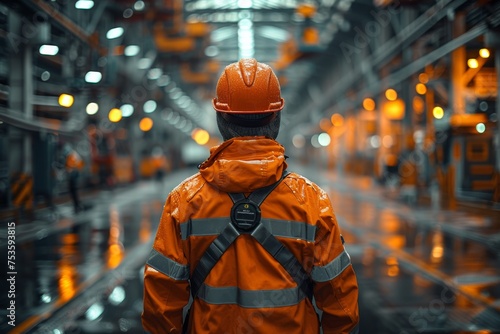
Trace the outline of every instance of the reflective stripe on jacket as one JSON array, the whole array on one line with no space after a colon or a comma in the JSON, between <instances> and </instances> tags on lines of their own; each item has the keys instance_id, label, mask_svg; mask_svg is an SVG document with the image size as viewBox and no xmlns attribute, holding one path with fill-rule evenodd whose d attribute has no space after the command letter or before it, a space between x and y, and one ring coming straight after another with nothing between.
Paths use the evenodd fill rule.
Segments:
<instances>
[{"instance_id":1,"label":"reflective stripe on jacket","mask_svg":"<svg viewBox=\"0 0 500 334\"><path fill-rule=\"evenodd\" d=\"M166 201L154 244L145 269L143 326L150 333L180 333L182 326L182 310L189 300L189 277L207 248L230 221L229 215L232 205L228 192L251 192L277 181L286 167L284 148L274 140L261 137L242 137L231 139L212 149L210 157L200 166L200 172L184 181L170 193ZM311 301L300 294L295 282L287 271L248 234L238 237L208 275L191 307L188 332L198 334L211 333L319 333L319 320ZM292 252L310 275L314 283L314 298L318 308L323 311L321 323L324 333L354 333L358 322L357 283L350 259L342 244L339 228L328 197L325 192L314 183L295 173L290 173L261 205L262 224Z\"/></svg>"}]
</instances>

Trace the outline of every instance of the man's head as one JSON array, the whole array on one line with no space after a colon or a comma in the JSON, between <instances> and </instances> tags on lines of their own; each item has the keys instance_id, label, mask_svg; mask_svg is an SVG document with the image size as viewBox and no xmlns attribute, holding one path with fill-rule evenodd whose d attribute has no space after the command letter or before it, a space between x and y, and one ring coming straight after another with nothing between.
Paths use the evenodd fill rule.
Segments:
<instances>
[{"instance_id":1,"label":"man's head","mask_svg":"<svg viewBox=\"0 0 500 334\"><path fill-rule=\"evenodd\" d=\"M281 112L285 104L280 94L280 87L277 77L268 65L258 62L254 59L242 59L238 62L228 65L220 77L217 84L217 97L213 99L213 106L217 113L217 123L224 140L242 136L265 136L276 139L279 131Z\"/></svg>"}]
</instances>

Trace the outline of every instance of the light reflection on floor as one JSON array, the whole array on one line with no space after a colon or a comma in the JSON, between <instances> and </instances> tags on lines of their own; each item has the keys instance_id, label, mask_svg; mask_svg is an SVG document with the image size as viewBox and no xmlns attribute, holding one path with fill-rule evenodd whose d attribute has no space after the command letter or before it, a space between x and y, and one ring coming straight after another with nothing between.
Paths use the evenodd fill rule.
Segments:
<instances>
[{"instance_id":1,"label":"light reflection on floor","mask_svg":"<svg viewBox=\"0 0 500 334\"><path fill-rule=\"evenodd\" d=\"M382 334L437 333L493 333L500 331L500 252L492 238L499 233L498 221L487 215L474 215L425 207L409 207L399 202L390 200L369 179L349 180L302 167L301 172L326 190L330 196L358 277L360 291L361 333ZM23 328L32 328L31 333L141 333L140 315L142 308L142 268L152 243L165 197L172 188L194 171L186 170L166 178L163 184L143 183L94 199L92 210L77 217L60 217L58 229L50 230L51 225L42 222L43 232L27 226L18 246L19 267L18 284L23 287L16 298L18 308L18 327L11 333L21 333ZM6 295L2 289L0 298L5 302ZM8 328L2 321L0 330Z\"/></svg>"}]
</instances>

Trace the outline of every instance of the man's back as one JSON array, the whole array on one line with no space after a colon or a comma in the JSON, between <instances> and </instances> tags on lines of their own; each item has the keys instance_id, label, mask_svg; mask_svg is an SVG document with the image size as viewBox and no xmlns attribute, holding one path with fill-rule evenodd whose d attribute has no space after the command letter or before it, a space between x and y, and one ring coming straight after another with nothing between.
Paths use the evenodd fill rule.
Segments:
<instances>
[{"instance_id":1,"label":"man's back","mask_svg":"<svg viewBox=\"0 0 500 334\"><path fill-rule=\"evenodd\" d=\"M316 305L322 312L321 325L324 333L357 333L358 324L357 283L329 198L323 190L303 177L294 173L286 175L287 164L284 147L276 141L279 132L281 115L285 102L281 96L278 78L269 66L252 59L243 59L225 67L218 81L213 105L219 130L224 141L210 150L210 157L199 166L200 172L174 189L167 198L153 248L146 265L144 280L144 309L142 320L145 330L154 333L180 333L182 329L190 333L264 333L319 333L319 320L312 303L314 298ZM183 309L192 294L193 300L189 320L183 320Z\"/></svg>"},{"instance_id":2,"label":"man's back","mask_svg":"<svg viewBox=\"0 0 500 334\"><path fill-rule=\"evenodd\" d=\"M154 248L156 257L176 261L176 271L170 270L168 266L160 267L159 261L150 261L149 265L157 267L146 272L146 288L160 289L170 296L170 301L177 309L171 311L167 301L163 306L157 305L154 300L145 299L145 311L149 308L158 312L179 312L179 304L184 305L188 301L187 279L191 277L195 268L209 246L231 221L230 214L233 203L227 192L235 193L254 187L258 188L275 183L286 167L283 148L275 141L263 138L238 138L212 152L213 159L208 159L200 168L200 173L186 180L171 193L165 207ZM311 300L301 292L294 279L273 256L249 234L241 233L216 263L201 287L191 307L189 333L196 333L319 333L319 322ZM292 253L305 270L314 279L314 272L322 273L320 267L337 258L340 264L335 275L344 275L347 280L342 282L342 289L349 291L356 288L356 283L350 263L341 242L331 243L340 239L334 216L327 196L320 188L300 175L292 173L277 185L261 205L261 224ZM346 297L337 292L333 305L330 294L315 295L317 302L327 305L330 312L336 312L335 328L340 329L357 321L357 295L351 293ZM332 290L336 288L328 282L315 282L315 289ZM156 281L162 275L165 285L149 284L149 278ZM148 330L155 332L154 328L148 320L146 311L145 323ZM171 324L179 329L180 323Z\"/></svg>"}]
</instances>

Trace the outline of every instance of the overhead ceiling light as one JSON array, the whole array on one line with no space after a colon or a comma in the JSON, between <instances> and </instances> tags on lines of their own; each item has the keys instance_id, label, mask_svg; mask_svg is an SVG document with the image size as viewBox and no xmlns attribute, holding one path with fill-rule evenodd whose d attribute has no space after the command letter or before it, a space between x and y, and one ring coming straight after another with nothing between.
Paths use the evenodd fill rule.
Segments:
<instances>
[{"instance_id":1,"label":"overhead ceiling light","mask_svg":"<svg viewBox=\"0 0 500 334\"><path fill-rule=\"evenodd\" d=\"M110 29L106 34L107 39L114 39L119 37L123 35L124 31L125 30L121 27L117 27Z\"/></svg>"},{"instance_id":2,"label":"overhead ceiling light","mask_svg":"<svg viewBox=\"0 0 500 334\"><path fill-rule=\"evenodd\" d=\"M86 73L85 77L85 81L88 83L99 83L102 78L102 73L101 73L97 71L90 71Z\"/></svg>"},{"instance_id":3,"label":"overhead ceiling light","mask_svg":"<svg viewBox=\"0 0 500 334\"><path fill-rule=\"evenodd\" d=\"M250 19L246 18L242 19L238 22L238 24L239 28L242 29L248 30L252 28L253 27L253 23Z\"/></svg>"},{"instance_id":4,"label":"overhead ceiling light","mask_svg":"<svg viewBox=\"0 0 500 334\"><path fill-rule=\"evenodd\" d=\"M160 76L157 81L157 85L161 87L167 86L170 82L170 77L167 75L164 74Z\"/></svg>"},{"instance_id":5,"label":"overhead ceiling light","mask_svg":"<svg viewBox=\"0 0 500 334\"><path fill-rule=\"evenodd\" d=\"M479 133L484 133L486 129L486 127L484 123L478 123L476 126L476 131Z\"/></svg>"},{"instance_id":6,"label":"overhead ceiling light","mask_svg":"<svg viewBox=\"0 0 500 334\"><path fill-rule=\"evenodd\" d=\"M139 0L134 3L134 9L138 11L140 11L144 10L145 6L145 3L141 0Z\"/></svg>"},{"instance_id":7,"label":"overhead ceiling light","mask_svg":"<svg viewBox=\"0 0 500 334\"><path fill-rule=\"evenodd\" d=\"M162 70L159 68L153 68L148 71L147 76L150 80L155 80L159 79L162 74Z\"/></svg>"},{"instance_id":8,"label":"overhead ceiling light","mask_svg":"<svg viewBox=\"0 0 500 334\"><path fill-rule=\"evenodd\" d=\"M284 42L288 40L289 38L289 32L283 29L272 26L265 26L258 29L258 33L262 36L266 38L274 40L278 42Z\"/></svg>"},{"instance_id":9,"label":"overhead ceiling light","mask_svg":"<svg viewBox=\"0 0 500 334\"><path fill-rule=\"evenodd\" d=\"M210 36L211 41L215 43L219 43L223 41L232 37L237 34L237 30L236 28L231 26L227 26L227 27L218 28L211 33L211 38Z\"/></svg>"},{"instance_id":10,"label":"overhead ceiling light","mask_svg":"<svg viewBox=\"0 0 500 334\"><path fill-rule=\"evenodd\" d=\"M83 10L91 9L94 5L94 4L93 0L78 0L75 4L75 8L78 9L85 9Z\"/></svg>"},{"instance_id":11,"label":"overhead ceiling light","mask_svg":"<svg viewBox=\"0 0 500 334\"><path fill-rule=\"evenodd\" d=\"M320 135L319 133L318 140L319 144L324 147L328 146L331 142L331 137L326 133L321 133Z\"/></svg>"},{"instance_id":12,"label":"overhead ceiling light","mask_svg":"<svg viewBox=\"0 0 500 334\"><path fill-rule=\"evenodd\" d=\"M238 7L241 8L251 8L253 7L253 3L252 0L238 0Z\"/></svg>"},{"instance_id":13,"label":"overhead ceiling light","mask_svg":"<svg viewBox=\"0 0 500 334\"><path fill-rule=\"evenodd\" d=\"M137 64L139 69L147 69L151 66L152 62L152 60L148 58L140 58Z\"/></svg>"},{"instance_id":14,"label":"overhead ceiling light","mask_svg":"<svg viewBox=\"0 0 500 334\"><path fill-rule=\"evenodd\" d=\"M255 49L254 36L253 24L251 20L246 18L242 19L238 22L239 29L238 30L238 38L239 58L250 58L254 56Z\"/></svg>"},{"instance_id":15,"label":"overhead ceiling light","mask_svg":"<svg viewBox=\"0 0 500 334\"><path fill-rule=\"evenodd\" d=\"M104 311L104 306L100 303L96 303L91 306L88 309L85 314L87 319L90 321L93 321L97 319L101 316Z\"/></svg>"},{"instance_id":16,"label":"overhead ceiling light","mask_svg":"<svg viewBox=\"0 0 500 334\"><path fill-rule=\"evenodd\" d=\"M133 10L129 8L128 8L124 10L123 15L124 18L128 18L132 17L133 13Z\"/></svg>"},{"instance_id":17,"label":"overhead ceiling light","mask_svg":"<svg viewBox=\"0 0 500 334\"><path fill-rule=\"evenodd\" d=\"M125 47L124 51L124 55L127 56L136 56L140 51L140 47L136 45L130 45L126 47Z\"/></svg>"},{"instance_id":18,"label":"overhead ceiling light","mask_svg":"<svg viewBox=\"0 0 500 334\"><path fill-rule=\"evenodd\" d=\"M177 103L181 108L185 108L191 103L191 99L187 95L183 95L178 99Z\"/></svg>"},{"instance_id":19,"label":"overhead ceiling light","mask_svg":"<svg viewBox=\"0 0 500 334\"><path fill-rule=\"evenodd\" d=\"M214 57L218 55L219 53L219 48L213 45L209 45L205 50L205 55L208 57Z\"/></svg>"},{"instance_id":20,"label":"overhead ceiling light","mask_svg":"<svg viewBox=\"0 0 500 334\"><path fill-rule=\"evenodd\" d=\"M111 304L116 306L123 302L125 300L126 296L126 294L124 288L120 286L116 286L113 290L111 294L109 295L108 299Z\"/></svg>"},{"instance_id":21,"label":"overhead ceiling light","mask_svg":"<svg viewBox=\"0 0 500 334\"><path fill-rule=\"evenodd\" d=\"M46 71L45 71L43 72L42 72L41 76L41 80L44 81L48 81L50 78L50 72Z\"/></svg>"},{"instance_id":22,"label":"overhead ceiling light","mask_svg":"<svg viewBox=\"0 0 500 334\"><path fill-rule=\"evenodd\" d=\"M57 54L59 50L58 46L54 45L46 45L48 44L40 46L39 51L39 53L43 55L47 55L52 56Z\"/></svg>"},{"instance_id":23,"label":"overhead ceiling light","mask_svg":"<svg viewBox=\"0 0 500 334\"><path fill-rule=\"evenodd\" d=\"M90 102L87 106L86 109L86 113L89 115L93 115L97 113L99 108L98 104L94 102Z\"/></svg>"},{"instance_id":24,"label":"overhead ceiling light","mask_svg":"<svg viewBox=\"0 0 500 334\"><path fill-rule=\"evenodd\" d=\"M133 113L134 111L134 107L130 104L125 104L121 106L120 109L122 112L122 116L125 117L130 117Z\"/></svg>"},{"instance_id":25,"label":"overhead ceiling light","mask_svg":"<svg viewBox=\"0 0 500 334\"><path fill-rule=\"evenodd\" d=\"M143 106L143 109L145 113L151 113L155 111L157 107L157 103L153 100L149 100L145 102Z\"/></svg>"},{"instance_id":26,"label":"overhead ceiling light","mask_svg":"<svg viewBox=\"0 0 500 334\"><path fill-rule=\"evenodd\" d=\"M64 93L59 96L58 101L59 105L63 106L68 108L72 106L74 102L74 98L73 96L69 94Z\"/></svg>"}]
</instances>

